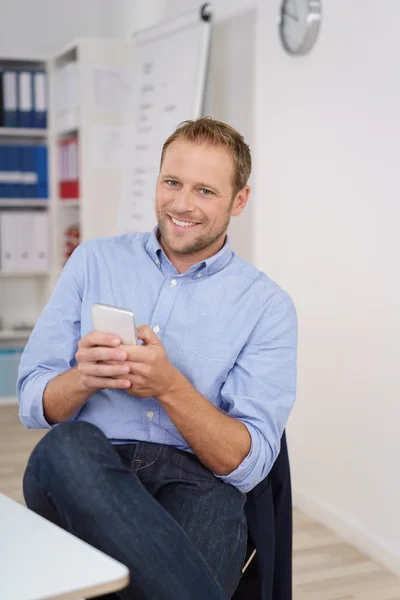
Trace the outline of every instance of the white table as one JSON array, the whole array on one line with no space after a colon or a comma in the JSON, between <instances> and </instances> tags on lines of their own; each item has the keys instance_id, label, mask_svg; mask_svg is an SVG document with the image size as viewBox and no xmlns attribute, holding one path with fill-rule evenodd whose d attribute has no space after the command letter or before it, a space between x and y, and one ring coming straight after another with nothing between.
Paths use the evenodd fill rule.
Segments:
<instances>
[{"instance_id":1,"label":"white table","mask_svg":"<svg viewBox=\"0 0 400 600\"><path fill-rule=\"evenodd\" d=\"M2 494L0 494L0 599L5 600L32 600L56 598L72 600L90 598L122 589L129 583L129 571L125 566Z\"/></svg>"}]
</instances>

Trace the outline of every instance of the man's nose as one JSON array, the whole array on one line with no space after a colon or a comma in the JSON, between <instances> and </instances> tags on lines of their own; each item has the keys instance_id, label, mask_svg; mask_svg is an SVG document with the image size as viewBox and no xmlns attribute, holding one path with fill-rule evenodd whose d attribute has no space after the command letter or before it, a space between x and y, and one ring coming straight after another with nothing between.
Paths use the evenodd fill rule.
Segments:
<instances>
[{"instance_id":1,"label":"man's nose","mask_svg":"<svg viewBox=\"0 0 400 600\"><path fill-rule=\"evenodd\" d=\"M195 205L194 201L193 196L189 190L185 189L180 189L182 190L177 190L174 194L174 198L172 203L172 207L177 211L181 213L187 212L191 212L195 209Z\"/></svg>"}]
</instances>

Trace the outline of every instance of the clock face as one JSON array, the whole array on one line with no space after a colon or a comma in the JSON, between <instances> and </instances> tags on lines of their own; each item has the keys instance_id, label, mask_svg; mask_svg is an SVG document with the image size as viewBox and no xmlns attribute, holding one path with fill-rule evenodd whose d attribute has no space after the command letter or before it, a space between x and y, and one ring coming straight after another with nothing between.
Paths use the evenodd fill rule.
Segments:
<instances>
[{"instance_id":1,"label":"clock face","mask_svg":"<svg viewBox=\"0 0 400 600\"><path fill-rule=\"evenodd\" d=\"M282 4L281 15L280 31L282 42L286 50L291 54L305 54L312 48L318 36L321 19L321 0L283 0Z\"/></svg>"}]
</instances>

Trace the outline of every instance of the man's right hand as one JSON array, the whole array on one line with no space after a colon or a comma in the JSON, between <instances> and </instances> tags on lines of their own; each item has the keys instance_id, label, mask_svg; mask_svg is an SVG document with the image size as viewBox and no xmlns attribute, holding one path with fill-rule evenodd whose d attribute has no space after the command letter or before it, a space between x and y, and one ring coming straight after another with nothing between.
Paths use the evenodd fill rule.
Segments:
<instances>
[{"instance_id":1,"label":"man's right hand","mask_svg":"<svg viewBox=\"0 0 400 600\"><path fill-rule=\"evenodd\" d=\"M121 375L129 373L129 365L126 363L127 355L126 351L119 347L122 341L113 335L97 332L90 332L79 341L78 350L75 356L78 366L78 370L81 383L88 391L93 392L107 388L120 389L125 389L129 388L131 384L128 380L118 379Z\"/></svg>"}]
</instances>

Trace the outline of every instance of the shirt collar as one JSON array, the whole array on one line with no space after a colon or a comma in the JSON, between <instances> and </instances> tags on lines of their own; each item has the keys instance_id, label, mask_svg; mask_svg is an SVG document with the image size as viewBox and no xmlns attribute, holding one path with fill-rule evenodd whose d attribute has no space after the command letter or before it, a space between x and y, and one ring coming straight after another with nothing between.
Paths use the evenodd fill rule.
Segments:
<instances>
[{"instance_id":1,"label":"shirt collar","mask_svg":"<svg viewBox=\"0 0 400 600\"><path fill-rule=\"evenodd\" d=\"M223 269L228 264L232 257L233 253L230 247L230 243L229 236L226 236L225 244L219 252L209 258L194 265L188 270L187 274L191 274L193 275L201 271L202 276L211 275ZM146 244L145 249L153 261L158 265L160 264L161 256L170 262L161 245L158 238L158 227L156 226L150 235Z\"/></svg>"}]
</instances>

